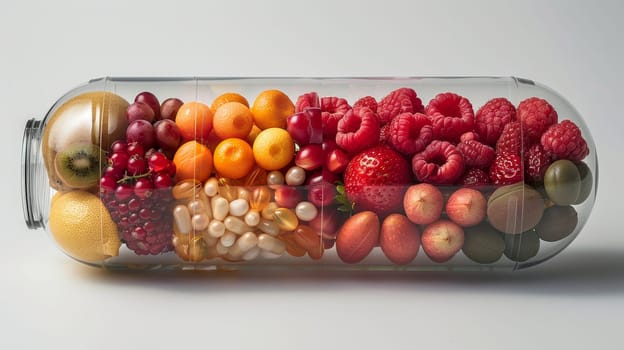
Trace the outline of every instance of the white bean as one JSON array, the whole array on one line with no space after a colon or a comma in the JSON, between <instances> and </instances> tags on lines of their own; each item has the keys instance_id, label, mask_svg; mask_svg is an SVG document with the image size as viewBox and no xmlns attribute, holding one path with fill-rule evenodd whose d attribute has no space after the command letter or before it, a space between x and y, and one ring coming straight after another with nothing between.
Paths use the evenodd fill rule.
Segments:
<instances>
[{"instance_id":1,"label":"white bean","mask_svg":"<svg viewBox=\"0 0 624 350\"><path fill-rule=\"evenodd\" d=\"M242 256L243 260L247 261L252 260L258 257L258 256L261 251L261 250L259 247L255 246L249 250Z\"/></svg>"},{"instance_id":2,"label":"white bean","mask_svg":"<svg viewBox=\"0 0 624 350\"><path fill-rule=\"evenodd\" d=\"M209 197L214 197L218 192L218 180L214 177L210 177L206 182L204 186L204 190L205 194Z\"/></svg>"},{"instance_id":3,"label":"white bean","mask_svg":"<svg viewBox=\"0 0 624 350\"><path fill-rule=\"evenodd\" d=\"M293 186L298 186L303 184L305 180L306 176L306 173L304 169L298 166L292 166L287 172L285 176L285 181L288 185Z\"/></svg>"},{"instance_id":4,"label":"white bean","mask_svg":"<svg viewBox=\"0 0 624 350\"><path fill-rule=\"evenodd\" d=\"M232 216L228 216L223 221L225 226L227 230L231 231L237 234L242 234L248 231L252 231L252 228L245 224L244 221L237 217Z\"/></svg>"},{"instance_id":5,"label":"white bean","mask_svg":"<svg viewBox=\"0 0 624 350\"><path fill-rule=\"evenodd\" d=\"M241 216L245 214L249 209L249 204L247 200L243 199L236 199L229 203L229 211L230 215L237 216Z\"/></svg>"},{"instance_id":6,"label":"white bean","mask_svg":"<svg viewBox=\"0 0 624 350\"><path fill-rule=\"evenodd\" d=\"M260 219L260 215L258 211L253 209L247 212L244 217L244 221L248 226L253 227L257 226L259 223Z\"/></svg>"},{"instance_id":7,"label":"white bean","mask_svg":"<svg viewBox=\"0 0 624 350\"><path fill-rule=\"evenodd\" d=\"M219 242L223 247L229 248L235 243L237 236L234 232L226 231L223 236L220 237Z\"/></svg>"},{"instance_id":8,"label":"white bean","mask_svg":"<svg viewBox=\"0 0 624 350\"><path fill-rule=\"evenodd\" d=\"M217 238L221 237L225 232L226 228L222 221L217 220L213 219L209 224L208 227L208 231L210 236Z\"/></svg>"},{"instance_id":9,"label":"white bean","mask_svg":"<svg viewBox=\"0 0 624 350\"><path fill-rule=\"evenodd\" d=\"M173 214L176 226L178 230L178 233L182 234L186 234L190 233L192 228L191 223L191 217L188 208L184 205L177 205L174 209Z\"/></svg>"},{"instance_id":10,"label":"white bean","mask_svg":"<svg viewBox=\"0 0 624 350\"><path fill-rule=\"evenodd\" d=\"M318 209L311 202L305 201L301 201L303 202L298 203L295 209L295 213L298 218L304 221L310 221L314 219L318 214Z\"/></svg>"},{"instance_id":11,"label":"white bean","mask_svg":"<svg viewBox=\"0 0 624 350\"><path fill-rule=\"evenodd\" d=\"M211 199L211 202L213 218L219 220L223 221L227 215L229 211L229 205L228 201L224 198L220 196L216 196Z\"/></svg>"}]
</instances>

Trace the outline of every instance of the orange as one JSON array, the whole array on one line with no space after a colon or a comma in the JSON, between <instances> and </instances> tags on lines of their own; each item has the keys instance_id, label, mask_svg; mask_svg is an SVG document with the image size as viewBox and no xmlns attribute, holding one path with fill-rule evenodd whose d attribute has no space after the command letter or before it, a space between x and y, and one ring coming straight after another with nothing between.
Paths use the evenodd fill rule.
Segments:
<instances>
[{"instance_id":1,"label":"orange","mask_svg":"<svg viewBox=\"0 0 624 350\"><path fill-rule=\"evenodd\" d=\"M213 126L215 134L222 139L231 138L245 138L251 131L253 124L253 116L248 107L241 103L237 102L228 102L218 108L214 115L213 122Z\"/></svg>"},{"instance_id":2,"label":"orange","mask_svg":"<svg viewBox=\"0 0 624 350\"><path fill-rule=\"evenodd\" d=\"M286 128L286 121L288 117L294 114L295 110L295 106L286 94L278 90L266 90L259 94L256 98L251 108L251 112L253 113L255 124L262 130L275 127L280 128Z\"/></svg>"},{"instance_id":3,"label":"orange","mask_svg":"<svg viewBox=\"0 0 624 350\"><path fill-rule=\"evenodd\" d=\"M174 156L173 161L176 167L176 172L177 182L186 179L195 179L202 182L206 180L211 176L213 161L211 152L207 147L196 141L188 141L178 148Z\"/></svg>"},{"instance_id":4,"label":"orange","mask_svg":"<svg viewBox=\"0 0 624 350\"><path fill-rule=\"evenodd\" d=\"M294 141L288 132L281 128L269 128L260 132L256 138L253 145L253 154L257 164L261 167L267 170L277 170L282 168L289 164L293 158L294 152Z\"/></svg>"},{"instance_id":5,"label":"orange","mask_svg":"<svg viewBox=\"0 0 624 350\"><path fill-rule=\"evenodd\" d=\"M249 103L245 97L237 93L229 92L231 93L225 93L219 96L215 99L210 107L211 111L215 113L219 107L226 103L231 102L239 102L249 108Z\"/></svg>"},{"instance_id":6,"label":"orange","mask_svg":"<svg viewBox=\"0 0 624 350\"><path fill-rule=\"evenodd\" d=\"M238 179L247 175L255 165L253 153L251 146L244 140L237 138L229 138L222 141L216 148L214 154L214 164L216 172L223 177L234 179Z\"/></svg>"},{"instance_id":7,"label":"orange","mask_svg":"<svg viewBox=\"0 0 624 350\"><path fill-rule=\"evenodd\" d=\"M184 141L196 140L202 142L208 138L213 126L213 114L210 109L206 104L195 101L191 101L183 104L177 112L175 121L180 131L180 133Z\"/></svg>"}]
</instances>

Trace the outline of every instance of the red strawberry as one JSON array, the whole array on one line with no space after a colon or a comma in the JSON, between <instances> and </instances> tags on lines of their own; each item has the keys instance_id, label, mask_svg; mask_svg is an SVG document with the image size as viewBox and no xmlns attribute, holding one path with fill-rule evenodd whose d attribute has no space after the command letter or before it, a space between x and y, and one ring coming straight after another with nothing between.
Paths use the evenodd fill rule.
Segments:
<instances>
[{"instance_id":1,"label":"red strawberry","mask_svg":"<svg viewBox=\"0 0 624 350\"><path fill-rule=\"evenodd\" d=\"M381 216L394 212L400 212L405 191L411 181L410 167L408 162L397 152L385 145L380 145L363 151L354 157L349 163L344 174L344 181L346 196L354 203L356 211L371 210Z\"/></svg>"}]
</instances>

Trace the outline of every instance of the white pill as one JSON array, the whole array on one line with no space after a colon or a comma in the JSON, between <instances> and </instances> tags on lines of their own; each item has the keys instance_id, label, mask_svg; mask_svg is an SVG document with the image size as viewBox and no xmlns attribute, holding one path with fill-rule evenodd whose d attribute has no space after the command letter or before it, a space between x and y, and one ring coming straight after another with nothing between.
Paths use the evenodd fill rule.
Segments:
<instances>
[{"instance_id":1,"label":"white pill","mask_svg":"<svg viewBox=\"0 0 624 350\"><path fill-rule=\"evenodd\" d=\"M258 256L261 251L261 250L259 247L255 246L249 250L242 256L243 260L247 261L252 260L258 257Z\"/></svg>"},{"instance_id":2,"label":"white pill","mask_svg":"<svg viewBox=\"0 0 624 350\"><path fill-rule=\"evenodd\" d=\"M208 231L210 236L217 238L221 237L225 232L226 229L224 223L221 221L213 219L209 224L208 227Z\"/></svg>"},{"instance_id":3,"label":"white pill","mask_svg":"<svg viewBox=\"0 0 624 350\"><path fill-rule=\"evenodd\" d=\"M210 177L206 182L204 186L204 190L205 194L209 197L214 197L218 192L218 180L214 177Z\"/></svg>"},{"instance_id":4,"label":"white pill","mask_svg":"<svg viewBox=\"0 0 624 350\"><path fill-rule=\"evenodd\" d=\"M192 216L193 215L203 213L208 211L210 206L206 206L207 202L204 201L200 199L196 199L191 201L187 204L187 206Z\"/></svg>"},{"instance_id":5,"label":"white pill","mask_svg":"<svg viewBox=\"0 0 624 350\"><path fill-rule=\"evenodd\" d=\"M303 202L298 203L295 209L295 213L297 217L301 220L306 221L310 221L314 219L318 214L318 209L311 202L305 201L301 201Z\"/></svg>"},{"instance_id":6,"label":"white pill","mask_svg":"<svg viewBox=\"0 0 624 350\"><path fill-rule=\"evenodd\" d=\"M253 227L257 226L259 223L260 219L260 215L258 211L252 209L247 212L244 217L244 221L248 226Z\"/></svg>"},{"instance_id":7,"label":"white pill","mask_svg":"<svg viewBox=\"0 0 624 350\"><path fill-rule=\"evenodd\" d=\"M186 234L190 233L192 228L191 223L191 218L190 213L188 209L185 205L178 205L174 208L173 215L175 222L175 224L178 230L178 233L182 234Z\"/></svg>"},{"instance_id":8,"label":"white pill","mask_svg":"<svg viewBox=\"0 0 624 350\"><path fill-rule=\"evenodd\" d=\"M229 211L229 205L228 201L224 198L220 196L216 196L211 199L211 202L213 218L219 220L223 221L227 215Z\"/></svg>"},{"instance_id":9,"label":"white pill","mask_svg":"<svg viewBox=\"0 0 624 350\"><path fill-rule=\"evenodd\" d=\"M279 258L284 254L276 254L270 251L262 250L261 251L261 257L267 259L275 259Z\"/></svg>"},{"instance_id":10,"label":"white pill","mask_svg":"<svg viewBox=\"0 0 624 350\"><path fill-rule=\"evenodd\" d=\"M280 230L278 226L274 221L268 220L264 219L260 219L258 226L257 226L259 230L263 232L273 236L277 236L279 234Z\"/></svg>"},{"instance_id":11,"label":"white pill","mask_svg":"<svg viewBox=\"0 0 624 350\"><path fill-rule=\"evenodd\" d=\"M284 241L278 239L267 234L262 234L258 236L257 246L264 250L270 251L275 254L282 254L286 250L286 246Z\"/></svg>"},{"instance_id":12,"label":"white pill","mask_svg":"<svg viewBox=\"0 0 624 350\"><path fill-rule=\"evenodd\" d=\"M208 234L207 235L207 231L205 231L202 233L202 237L205 243L208 247L213 247L217 244L218 240L218 238L213 237Z\"/></svg>"},{"instance_id":13,"label":"white pill","mask_svg":"<svg viewBox=\"0 0 624 350\"><path fill-rule=\"evenodd\" d=\"M226 228L228 230L240 235L248 231L252 231L252 228L247 225L244 221L237 217L232 216L228 216L223 221Z\"/></svg>"},{"instance_id":14,"label":"white pill","mask_svg":"<svg viewBox=\"0 0 624 350\"><path fill-rule=\"evenodd\" d=\"M249 204L247 200L243 199L236 199L229 203L229 211L230 215L237 216L241 216L245 214L249 209Z\"/></svg>"},{"instance_id":15,"label":"white pill","mask_svg":"<svg viewBox=\"0 0 624 350\"><path fill-rule=\"evenodd\" d=\"M292 166L287 172L285 176L285 182L289 185L294 186L298 186L303 184L304 182L306 177L306 173L304 169L298 166Z\"/></svg>"},{"instance_id":16,"label":"white pill","mask_svg":"<svg viewBox=\"0 0 624 350\"><path fill-rule=\"evenodd\" d=\"M258 240L257 236L252 232L246 232L238 238L231 248L229 249L228 253L230 257L236 260L243 256L246 252L257 246Z\"/></svg>"},{"instance_id":17,"label":"white pill","mask_svg":"<svg viewBox=\"0 0 624 350\"><path fill-rule=\"evenodd\" d=\"M229 231L226 231L223 236L219 239L219 243L224 247L228 248L232 246L235 242L238 236L234 233Z\"/></svg>"},{"instance_id":18,"label":"white pill","mask_svg":"<svg viewBox=\"0 0 624 350\"><path fill-rule=\"evenodd\" d=\"M225 247L222 243L220 239L219 242L216 244L215 249L218 256L222 256L228 253L228 247Z\"/></svg>"},{"instance_id":19,"label":"white pill","mask_svg":"<svg viewBox=\"0 0 624 350\"><path fill-rule=\"evenodd\" d=\"M207 215L203 214L197 214L192 216L191 222L193 227L196 231L200 231L204 230L208 227L210 220Z\"/></svg>"}]
</instances>

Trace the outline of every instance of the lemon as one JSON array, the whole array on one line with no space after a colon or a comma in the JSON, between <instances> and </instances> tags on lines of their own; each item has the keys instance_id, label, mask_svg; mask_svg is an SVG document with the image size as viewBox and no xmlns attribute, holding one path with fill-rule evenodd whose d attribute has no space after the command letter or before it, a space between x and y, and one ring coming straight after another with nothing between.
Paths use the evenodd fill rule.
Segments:
<instances>
[{"instance_id":1,"label":"lemon","mask_svg":"<svg viewBox=\"0 0 624 350\"><path fill-rule=\"evenodd\" d=\"M106 208L98 197L86 191L76 190L54 197L54 203L51 207L49 225L51 234L62 249L72 257L85 262L98 263L107 258L118 255L121 243L119 239L117 227Z\"/></svg>"}]
</instances>

